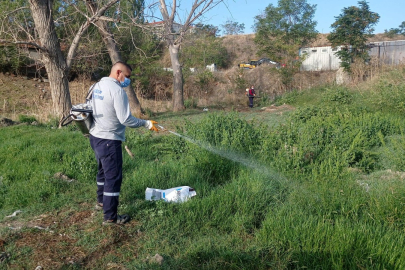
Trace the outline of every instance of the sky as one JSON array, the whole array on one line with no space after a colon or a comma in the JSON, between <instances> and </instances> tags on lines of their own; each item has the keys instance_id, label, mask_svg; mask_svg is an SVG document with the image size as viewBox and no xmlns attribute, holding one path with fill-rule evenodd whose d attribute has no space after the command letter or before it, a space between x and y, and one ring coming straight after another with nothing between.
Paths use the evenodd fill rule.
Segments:
<instances>
[{"instance_id":1,"label":"sky","mask_svg":"<svg viewBox=\"0 0 405 270\"><path fill-rule=\"evenodd\" d=\"M261 14L269 4L273 4L274 6L278 6L278 0L225 0L226 4L222 3L211 10L204 16L202 23L217 26L223 25L228 20L240 23L244 23L245 27L245 34L253 33L254 17ZM405 19L405 0L367 0L368 4L372 12L376 12L380 15L380 19L378 23L375 27L375 34L380 33L384 33L384 29L397 28ZM314 19L317 23L317 29L319 33L331 33L330 25L335 21L335 17L341 14L343 8L351 6L358 6L358 0L307 0L307 4L317 4ZM191 0L183 0L179 3L185 6L191 5ZM167 3L172 2L168 0Z\"/></svg>"}]
</instances>

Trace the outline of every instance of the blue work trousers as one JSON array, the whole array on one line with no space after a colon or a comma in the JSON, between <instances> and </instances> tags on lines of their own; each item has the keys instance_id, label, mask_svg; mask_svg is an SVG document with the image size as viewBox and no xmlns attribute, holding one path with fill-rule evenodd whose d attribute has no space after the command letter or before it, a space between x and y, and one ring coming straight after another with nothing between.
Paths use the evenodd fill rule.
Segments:
<instances>
[{"instance_id":1,"label":"blue work trousers","mask_svg":"<svg viewBox=\"0 0 405 270\"><path fill-rule=\"evenodd\" d=\"M119 195L122 182L122 166L123 162L122 155L122 147L121 149L122 142L118 140L101 139L90 135L90 144L95 153L98 164L98 171L96 179L97 181L97 199L98 203L103 203L104 220L117 220L117 212L119 201Z\"/></svg>"},{"instance_id":2,"label":"blue work trousers","mask_svg":"<svg viewBox=\"0 0 405 270\"><path fill-rule=\"evenodd\" d=\"M253 108L253 103L254 97L249 97L249 107L252 108Z\"/></svg>"}]
</instances>

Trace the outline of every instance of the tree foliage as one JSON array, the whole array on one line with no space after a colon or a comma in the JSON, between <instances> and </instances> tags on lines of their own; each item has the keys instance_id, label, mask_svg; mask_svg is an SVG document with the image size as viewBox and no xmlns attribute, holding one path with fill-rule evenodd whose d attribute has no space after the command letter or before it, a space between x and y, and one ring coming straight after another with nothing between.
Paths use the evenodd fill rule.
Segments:
<instances>
[{"instance_id":1,"label":"tree foliage","mask_svg":"<svg viewBox=\"0 0 405 270\"><path fill-rule=\"evenodd\" d=\"M221 24L222 30L223 28L224 35L236 35L244 33L245 25L244 23L240 23L229 20L227 20L222 26Z\"/></svg>"},{"instance_id":2,"label":"tree foliage","mask_svg":"<svg viewBox=\"0 0 405 270\"><path fill-rule=\"evenodd\" d=\"M390 28L389 30L385 30L384 32L387 37L393 37L400 34L405 36L405 21L403 21L399 26L398 28Z\"/></svg>"},{"instance_id":3,"label":"tree foliage","mask_svg":"<svg viewBox=\"0 0 405 270\"><path fill-rule=\"evenodd\" d=\"M213 36L215 37L219 35L220 31L217 26L212 25L208 24L197 23L195 26L194 24L193 33L196 36L204 37L207 36Z\"/></svg>"},{"instance_id":4,"label":"tree foliage","mask_svg":"<svg viewBox=\"0 0 405 270\"><path fill-rule=\"evenodd\" d=\"M369 4L365 1L359 1L358 3L359 7L351 6L343 9L341 14L337 17L335 22L331 26L333 30L327 37L334 47L341 46L341 50L337 51L336 54L341 60L341 65L346 71L350 71L350 65L358 58L366 61L369 57L368 52L369 48L367 45L367 39L372 36L374 30L373 26L378 22L380 17L377 13L370 11Z\"/></svg>"},{"instance_id":5,"label":"tree foliage","mask_svg":"<svg viewBox=\"0 0 405 270\"><path fill-rule=\"evenodd\" d=\"M182 49L180 55L180 60L182 64L186 67L199 68L205 68L205 66L214 63L221 68L226 68L229 64L229 55L226 49L222 43L222 39L214 35L216 27L215 29L210 26L200 25L199 30L190 35L188 35L183 44Z\"/></svg>"},{"instance_id":6,"label":"tree foliage","mask_svg":"<svg viewBox=\"0 0 405 270\"><path fill-rule=\"evenodd\" d=\"M256 31L255 42L259 48L258 55L270 58L274 61L280 62L287 66L280 71L284 83L287 87L291 82L293 74L298 71L300 64L298 57L298 51L300 47L307 45L315 39L318 33L315 28L317 23L313 20L316 9L316 5L309 5L306 0L278 0L278 6L270 4L261 15L255 17L255 22L254 27Z\"/></svg>"}]
</instances>

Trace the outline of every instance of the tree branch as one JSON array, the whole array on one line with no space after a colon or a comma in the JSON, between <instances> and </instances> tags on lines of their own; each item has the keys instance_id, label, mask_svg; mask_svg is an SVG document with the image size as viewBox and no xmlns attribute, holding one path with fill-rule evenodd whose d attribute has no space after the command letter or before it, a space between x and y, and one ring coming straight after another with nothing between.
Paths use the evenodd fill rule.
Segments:
<instances>
[{"instance_id":1,"label":"tree branch","mask_svg":"<svg viewBox=\"0 0 405 270\"><path fill-rule=\"evenodd\" d=\"M12 41L8 40L0 39L0 43L7 44L13 44L17 45L19 44L30 45L40 50L45 53L49 52L48 51L47 49L34 42L26 41Z\"/></svg>"},{"instance_id":2,"label":"tree branch","mask_svg":"<svg viewBox=\"0 0 405 270\"><path fill-rule=\"evenodd\" d=\"M94 13L90 18L85 14L81 12L87 19L87 21L81 25L81 26L75 36L69 49L69 51L67 57L67 67L70 68L78 46L80 40L83 34L88 28L91 24L95 24L96 21L100 19L107 9L108 9L113 5L119 1L120 0L110 0L109 2L102 7L97 11L93 11Z\"/></svg>"}]
</instances>

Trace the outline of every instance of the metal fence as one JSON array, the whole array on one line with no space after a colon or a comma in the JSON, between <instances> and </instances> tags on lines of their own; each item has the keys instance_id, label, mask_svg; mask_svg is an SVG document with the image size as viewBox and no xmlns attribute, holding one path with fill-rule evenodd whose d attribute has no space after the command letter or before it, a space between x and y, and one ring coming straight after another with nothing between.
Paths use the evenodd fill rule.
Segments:
<instances>
[{"instance_id":1,"label":"metal fence","mask_svg":"<svg viewBox=\"0 0 405 270\"><path fill-rule=\"evenodd\" d=\"M369 54L370 56L375 57L385 64L392 65L397 65L405 62L405 40L399 40L397 41L392 41L374 42L369 44L371 48Z\"/></svg>"}]
</instances>

